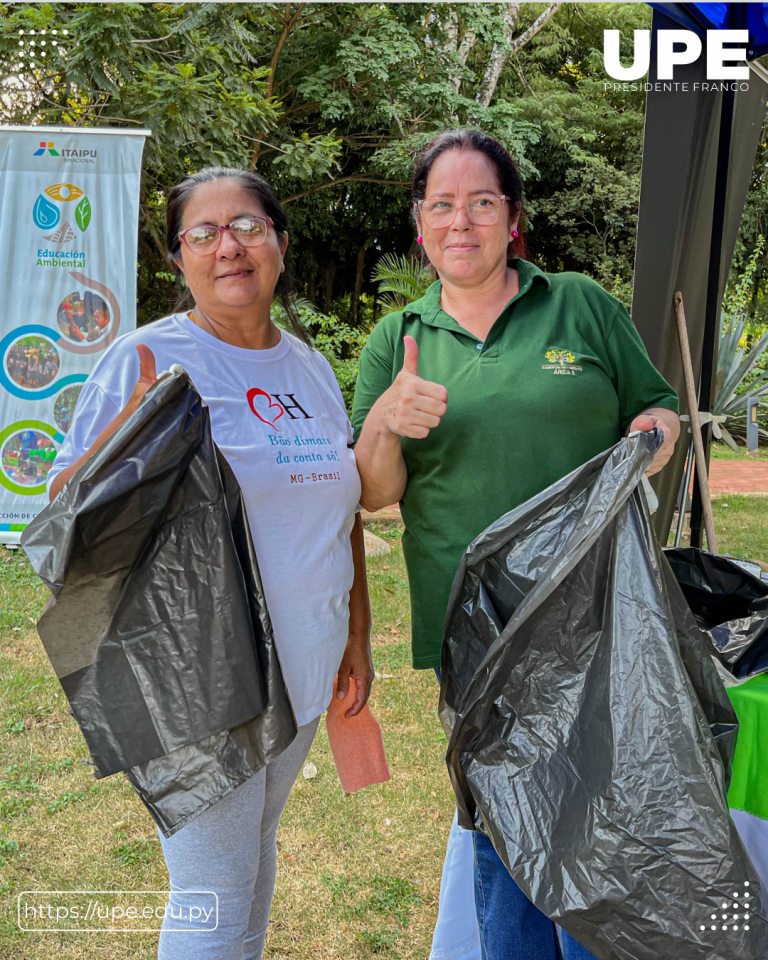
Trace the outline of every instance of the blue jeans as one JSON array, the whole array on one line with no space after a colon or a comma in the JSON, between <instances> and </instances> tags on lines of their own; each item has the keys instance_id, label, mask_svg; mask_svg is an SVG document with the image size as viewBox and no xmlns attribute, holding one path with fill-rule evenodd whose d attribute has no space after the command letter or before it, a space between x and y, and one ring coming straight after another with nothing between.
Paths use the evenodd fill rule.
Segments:
<instances>
[{"instance_id":1,"label":"blue jeans","mask_svg":"<svg viewBox=\"0 0 768 960\"><path fill-rule=\"evenodd\" d=\"M515 883L490 841L484 834L473 831L474 859L475 902L479 931L482 960L595 960L594 956L532 904ZM441 681L441 671L436 669L437 678Z\"/></svg>"},{"instance_id":2,"label":"blue jeans","mask_svg":"<svg viewBox=\"0 0 768 960\"><path fill-rule=\"evenodd\" d=\"M475 898L483 960L595 960L594 956L563 930L558 927L530 902L515 883L487 837L476 831L473 835L475 854Z\"/></svg>"}]
</instances>

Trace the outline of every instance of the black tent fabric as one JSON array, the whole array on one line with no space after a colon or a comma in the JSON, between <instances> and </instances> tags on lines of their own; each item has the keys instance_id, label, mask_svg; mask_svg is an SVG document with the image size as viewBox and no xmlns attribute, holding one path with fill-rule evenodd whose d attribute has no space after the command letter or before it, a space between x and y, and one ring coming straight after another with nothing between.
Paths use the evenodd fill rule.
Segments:
<instances>
[{"instance_id":1,"label":"black tent fabric","mask_svg":"<svg viewBox=\"0 0 768 960\"><path fill-rule=\"evenodd\" d=\"M765 70L757 64L750 65L750 80L737 83L738 90L721 88L734 86L708 81L705 55L689 64L675 66L675 82L660 82L655 68L658 31L679 29L677 19L684 23L689 4L658 4L653 16L651 66L647 96L632 308L632 317L654 363L681 397L681 412L688 413L672 297L677 290L683 293L694 371L705 374L700 395L700 410L711 410L712 371L716 368L720 311L763 124L768 93ZM684 429L671 463L652 481L660 502L652 523L661 543L666 543L680 486L690 436ZM701 546L699 509L692 520L693 546Z\"/></svg>"},{"instance_id":2,"label":"black tent fabric","mask_svg":"<svg viewBox=\"0 0 768 960\"><path fill-rule=\"evenodd\" d=\"M454 582L444 631L440 715L449 737L447 760L463 826L487 833L517 884L534 904L602 960L763 960L768 954L768 932L758 878L727 811L726 788L738 722L711 656L711 642L697 625L653 534L641 479L662 438L657 432L629 437L497 521L469 545ZM727 902L728 924L720 919Z\"/></svg>"},{"instance_id":3,"label":"black tent fabric","mask_svg":"<svg viewBox=\"0 0 768 960\"><path fill-rule=\"evenodd\" d=\"M296 735L296 723L283 680L241 494L235 476L212 440L209 412L187 374L180 370L160 377L131 418L78 472L26 530L21 540L33 566L52 592L52 599L38 624L38 631L91 752L98 777L124 770L167 836L245 780L285 748Z\"/></svg>"}]
</instances>

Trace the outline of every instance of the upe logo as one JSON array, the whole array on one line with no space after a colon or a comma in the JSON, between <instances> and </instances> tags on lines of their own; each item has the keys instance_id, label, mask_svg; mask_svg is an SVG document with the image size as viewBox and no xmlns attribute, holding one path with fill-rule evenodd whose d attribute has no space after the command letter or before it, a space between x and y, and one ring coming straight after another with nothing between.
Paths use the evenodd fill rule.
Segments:
<instances>
[{"instance_id":1,"label":"upe logo","mask_svg":"<svg viewBox=\"0 0 768 960\"><path fill-rule=\"evenodd\" d=\"M54 142L41 141L39 148L34 152L33 156L43 156L47 151L50 155L59 157L61 155L55 148Z\"/></svg>"},{"instance_id":2,"label":"upe logo","mask_svg":"<svg viewBox=\"0 0 768 960\"><path fill-rule=\"evenodd\" d=\"M286 414L292 420L303 419L307 420L314 419L297 401L294 394L287 393L283 395L292 402L286 403L283 399L281 394L270 394L259 388L251 388L246 395L249 406L253 414L262 422L279 431L278 420ZM299 411L301 415L296 415L291 411Z\"/></svg>"},{"instance_id":3,"label":"upe logo","mask_svg":"<svg viewBox=\"0 0 768 960\"><path fill-rule=\"evenodd\" d=\"M749 42L748 30L707 30L706 38L707 78L715 80L749 80L749 68L746 64L746 48ZM604 30L604 66L609 76L617 80L628 81L638 80L647 74L650 66L651 44L651 30L634 30L634 61L628 68L622 65L620 59L620 32L616 30ZM675 66L693 63L700 57L703 47L701 37L692 31L676 29L657 31L657 74L659 80L672 80ZM725 64L744 61L743 66Z\"/></svg>"},{"instance_id":4,"label":"upe logo","mask_svg":"<svg viewBox=\"0 0 768 960\"><path fill-rule=\"evenodd\" d=\"M47 187L35 202L33 210L33 220L37 227L43 230L52 230L58 225L61 218L61 209L67 211L72 208L58 205L67 205L72 202L78 201L72 216L77 227L84 233L87 229L91 219L92 209L88 198L80 188L70 183L58 183ZM67 243L75 239L76 235L67 218L59 229L52 233L45 235L44 239L57 243Z\"/></svg>"}]
</instances>

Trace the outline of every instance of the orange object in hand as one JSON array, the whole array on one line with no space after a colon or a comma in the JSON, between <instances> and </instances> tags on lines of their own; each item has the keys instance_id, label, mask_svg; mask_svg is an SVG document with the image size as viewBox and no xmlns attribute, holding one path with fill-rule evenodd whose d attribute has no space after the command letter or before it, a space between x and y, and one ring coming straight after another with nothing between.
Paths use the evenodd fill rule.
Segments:
<instances>
[{"instance_id":1,"label":"orange object in hand","mask_svg":"<svg viewBox=\"0 0 768 960\"><path fill-rule=\"evenodd\" d=\"M342 701L336 697L338 677L334 683L333 696L326 715L329 742L344 793L354 793L369 785L386 782L391 779L385 753L381 730L367 703L357 716L348 719L344 714L355 703L356 687L354 678L350 677L349 691Z\"/></svg>"}]
</instances>

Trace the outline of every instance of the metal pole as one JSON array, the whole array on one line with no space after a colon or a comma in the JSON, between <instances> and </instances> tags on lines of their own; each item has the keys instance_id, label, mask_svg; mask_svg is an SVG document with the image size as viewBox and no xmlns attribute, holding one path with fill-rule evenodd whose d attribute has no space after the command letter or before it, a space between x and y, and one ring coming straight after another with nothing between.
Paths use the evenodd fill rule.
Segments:
<instances>
[{"instance_id":1,"label":"metal pole","mask_svg":"<svg viewBox=\"0 0 768 960\"><path fill-rule=\"evenodd\" d=\"M691 429L694 443L696 473L701 494L708 549L711 554L718 554L718 545L708 484L706 459L704 453L694 377L687 331L682 294L678 291L674 296L674 303L680 343L680 348L686 387Z\"/></svg>"},{"instance_id":2,"label":"metal pole","mask_svg":"<svg viewBox=\"0 0 768 960\"><path fill-rule=\"evenodd\" d=\"M757 415L758 413L759 397L748 397L747 402L746 452L757 452L759 447L759 429Z\"/></svg>"},{"instance_id":3,"label":"metal pole","mask_svg":"<svg viewBox=\"0 0 768 960\"><path fill-rule=\"evenodd\" d=\"M691 441L688 453L686 467L684 473L681 494L679 498L678 523L675 536L674 545L676 548L680 546L682 538L686 509L687 511L688 498L694 461L694 444L692 439Z\"/></svg>"}]
</instances>

